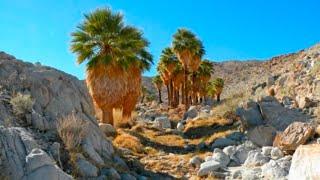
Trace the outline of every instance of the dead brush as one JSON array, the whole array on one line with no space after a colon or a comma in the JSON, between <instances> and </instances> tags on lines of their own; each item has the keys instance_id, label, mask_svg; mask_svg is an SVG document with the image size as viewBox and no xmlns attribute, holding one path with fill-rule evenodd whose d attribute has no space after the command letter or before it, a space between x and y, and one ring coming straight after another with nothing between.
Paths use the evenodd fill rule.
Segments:
<instances>
[{"instance_id":1,"label":"dead brush","mask_svg":"<svg viewBox=\"0 0 320 180\"><path fill-rule=\"evenodd\" d=\"M80 119L74 115L68 115L58 120L57 127L57 131L66 148L70 151L77 150L80 146L84 138L88 131L87 126L87 122L84 121Z\"/></svg>"}]
</instances>

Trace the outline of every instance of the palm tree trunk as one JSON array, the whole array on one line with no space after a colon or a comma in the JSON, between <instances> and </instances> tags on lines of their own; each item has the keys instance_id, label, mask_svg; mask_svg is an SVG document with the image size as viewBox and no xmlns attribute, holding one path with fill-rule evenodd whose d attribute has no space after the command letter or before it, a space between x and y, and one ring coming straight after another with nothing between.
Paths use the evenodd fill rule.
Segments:
<instances>
[{"instance_id":1,"label":"palm tree trunk","mask_svg":"<svg viewBox=\"0 0 320 180\"><path fill-rule=\"evenodd\" d=\"M220 94L221 93L217 94L217 102L220 102Z\"/></svg>"},{"instance_id":2,"label":"palm tree trunk","mask_svg":"<svg viewBox=\"0 0 320 180\"><path fill-rule=\"evenodd\" d=\"M174 98L174 92L172 78L169 83L170 93L170 103L171 101L170 106L173 106L174 105L174 101L173 96Z\"/></svg>"},{"instance_id":3,"label":"palm tree trunk","mask_svg":"<svg viewBox=\"0 0 320 180\"><path fill-rule=\"evenodd\" d=\"M181 86L181 104L185 104L185 96L184 85L184 81L183 84Z\"/></svg>"},{"instance_id":4,"label":"palm tree trunk","mask_svg":"<svg viewBox=\"0 0 320 180\"><path fill-rule=\"evenodd\" d=\"M185 100L185 107L186 111L187 111L189 107L189 102L188 104L189 100L189 96L187 86L187 79L188 81L187 76L187 70L188 69L184 68L184 86L185 98L184 96Z\"/></svg>"},{"instance_id":5,"label":"palm tree trunk","mask_svg":"<svg viewBox=\"0 0 320 180\"><path fill-rule=\"evenodd\" d=\"M158 93L159 103L162 103L161 93L161 89L158 89Z\"/></svg>"},{"instance_id":6,"label":"palm tree trunk","mask_svg":"<svg viewBox=\"0 0 320 180\"><path fill-rule=\"evenodd\" d=\"M113 123L113 113L111 108L111 110L107 109L109 110L103 110L102 115L102 123L105 123L113 125L111 126L115 125Z\"/></svg>"},{"instance_id":7,"label":"palm tree trunk","mask_svg":"<svg viewBox=\"0 0 320 180\"><path fill-rule=\"evenodd\" d=\"M169 107L171 103L170 98L170 90L169 85L170 84L166 85L167 89L168 101L168 102Z\"/></svg>"}]
</instances>

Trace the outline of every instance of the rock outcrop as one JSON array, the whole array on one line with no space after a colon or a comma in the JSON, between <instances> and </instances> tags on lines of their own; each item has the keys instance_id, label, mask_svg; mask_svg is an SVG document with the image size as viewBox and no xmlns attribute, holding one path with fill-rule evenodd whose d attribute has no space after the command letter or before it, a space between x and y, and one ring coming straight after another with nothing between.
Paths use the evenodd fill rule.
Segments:
<instances>
[{"instance_id":1,"label":"rock outcrop","mask_svg":"<svg viewBox=\"0 0 320 180\"><path fill-rule=\"evenodd\" d=\"M59 121L63 121L64 117L71 114L77 117L80 121L84 121L86 126L89 130L82 139L80 150L84 157L83 161L79 161L80 167L84 165L92 164L91 168L83 168L83 171L90 172L89 176L98 175L99 169L95 168L112 164L114 160L114 150L111 141L107 139L103 132L99 128L98 123L94 115L93 105L89 96L85 83L72 76L58 70L38 64L34 64L21 61L10 55L0 52L0 163L0 178L19 179L25 178L30 179L42 179L44 176L47 179L72 179L72 177L64 172L66 169L69 173L74 170L66 167L61 162L69 163L63 154L64 159L60 159L60 148L64 154L69 154L60 139L57 132L57 126ZM31 96L33 103L31 112L27 112L21 116L14 114L10 100L18 93ZM36 161L41 161L42 164L35 165ZM52 155L53 159L48 154Z\"/></svg>"}]
</instances>

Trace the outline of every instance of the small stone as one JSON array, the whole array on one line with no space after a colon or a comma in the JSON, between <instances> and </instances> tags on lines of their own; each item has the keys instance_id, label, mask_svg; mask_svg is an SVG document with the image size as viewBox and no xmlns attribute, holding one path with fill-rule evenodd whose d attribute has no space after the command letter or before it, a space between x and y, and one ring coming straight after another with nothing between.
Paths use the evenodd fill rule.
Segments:
<instances>
[{"instance_id":1,"label":"small stone","mask_svg":"<svg viewBox=\"0 0 320 180\"><path fill-rule=\"evenodd\" d=\"M199 167L200 165L203 161L199 156L195 156L193 157L189 160L189 164L195 167Z\"/></svg>"},{"instance_id":2,"label":"small stone","mask_svg":"<svg viewBox=\"0 0 320 180\"><path fill-rule=\"evenodd\" d=\"M177 125L177 130L182 131L184 130L184 126L182 122L179 122Z\"/></svg>"},{"instance_id":3,"label":"small stone","mask_svg":"<svg viewBox=\"0 0 320 180\"><path fill-rule=\"evenodd\" d=\"M236 152L236 146L228 146L224 148L223 151L224 153L230 157L234 155Z\"/></svg>"},{"instance_id":4,"label":"small stone","mask_svg":"<svg viewBox=\"0 0 320 180\"><path fill-rule=\"evenodd\" d=\"M169 117L157 117L154 122L156 126L157 127L162 129L171 128L171 124L169 119L167 118Z\"/></svg>"},{"instance_id":5,"label":"small stone","mask_svg":"<svg viewBox=\"0 0 320 180\"><path fill-rule=\"evenodd\" d=\"M198 176L201 176L199 177L207 175L223 167L220 163L213 160L212 161L208 161L201 164L200 167L199 171L198 172Z\"/></svg>"},{"instance_id":6,"label":"small stone","mask_svg":"<svg viewBox=\"0 0 320 180\"><path fill-rule=\"evenodd\" d=\"M265 156L270 156L271 154L271 152L273 148L272 146L265 146L263 147L262 148L262 154Z\"/></svg>"},{"instance_id":7,"label":"small stone","mask_svg":"<svg viewBox=\"0 0 320 180\"><path fill-rule=\"evenodd\" d=\"M272 147L271 154L271 158L275 160L282 158L284 155L282 151L277 147L273 148Z\"/></svg>"},{"instance_id":8,"label":"small stone","mask_svg":"<svg viewBox=\"0 0 320 180\"><path fill-rule=\"evenodd\" d=\"M212 160L213 160L220 163L221 165L225 167L229 164L230 160L229 156L224 153L221 149L216 148L212 156Z\"/></svg>"}]
</instances>

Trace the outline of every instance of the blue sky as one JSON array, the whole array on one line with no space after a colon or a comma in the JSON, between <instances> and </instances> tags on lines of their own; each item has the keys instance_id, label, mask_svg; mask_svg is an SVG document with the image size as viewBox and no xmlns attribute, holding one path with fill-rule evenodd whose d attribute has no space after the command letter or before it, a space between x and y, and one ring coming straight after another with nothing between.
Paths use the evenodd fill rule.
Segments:
<instances>
[{"instance_id":1,"label":"blue sky","mask_svg":"<svg viewBox=\"0 0 320 180\"><path fill-rule=\"evenodd\" d=\"M113 10L124 12L126 23L134 25L141 29L150 43L150 49L156 63L162 49L170 45L173 33L180 27L185 27L196 33L203 42L207 53L205 58L217 61L235 59L239 60L254 59L265 59L273 56L296 51L310 46L320 41L320 0L205 0L163 0L159 1L143 0L36 0L0 0L0 51L4 51L24 60L32 62L40 62L45 65L52 66L83 79L85 75L85 66L75 64L75 56L69 51L70 34L83 18L83 14L94 10L99 7L110 6ZM151 76L155 73L155 66L143 75Z\"/></svg>"}]
</instances>

